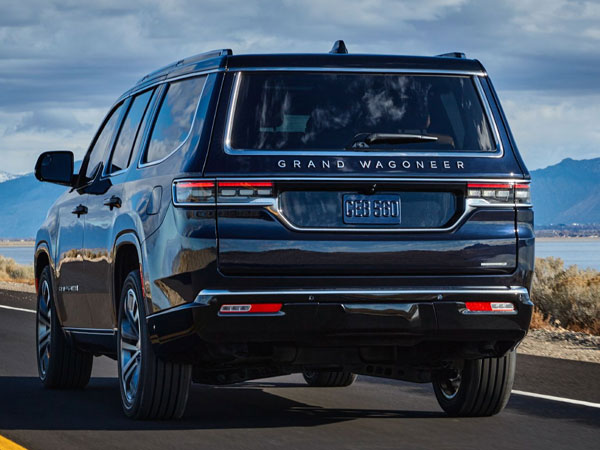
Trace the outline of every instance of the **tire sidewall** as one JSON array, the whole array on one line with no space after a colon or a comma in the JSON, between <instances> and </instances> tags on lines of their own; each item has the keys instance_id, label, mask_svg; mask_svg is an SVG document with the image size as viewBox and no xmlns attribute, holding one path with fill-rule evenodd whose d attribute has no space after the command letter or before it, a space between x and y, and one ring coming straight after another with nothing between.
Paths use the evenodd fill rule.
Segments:
<instances>
[{"instance_id":1,"label":"tire sidewall","mask_svg":"<svg viewBox=\"0 0 600 450\"><path fill-rule=\"evenodd\" d=\"M53 376L56 357L53 358L52 355L58 355L58 347L60 338L64 339L56 311L54 298L54 294L52 274L49 266L46 266L42 271L39 281L36 305L36 324L35 329L36 359L39 377L43 384L47 386L51 386ZM38 330L40 296L42 295L41 287L46 280L48 284L50 298L49 303L49 310L51 313L50 323L51 327L50 336L50 355L45 375L42 371L38 345L39 329Z\"/></svg>"},{"instance_id":2,"label":"tire sidewall","mask_svg":"<svg viewBox=\"0 0 600 450\"><path fill-rule=\"evenodd\" d=\"M440 385L440 381L434 375L433 385L434 391L441 407L450 414L457 414L460 412L461 406L465 404L469 389L472 388L471 383L473 382L471 370L474 363L473 361L468 361L460 372L461 376L461 382L457 392L451 399L445 396Z\"/></svg>"},{"instance_id":3,"label":"tire sidewall","mask_svg":"<svg viewBox=\"0 0 600 450\"><path fill-rule=\"evenodd\" d=\"M139 271L134 271L129 274L124 283L119 302L118 319L117 345L118 375L122 406L125 413L128 417L133 417L137 416L143 403L144 395L144 386L148 384L147 377L151 375L147 367L147 362L151 357L148 342L148 337L146 323L146 315L145 300L142 295ZM122 381L121 342L121 325L124 314L124 303L129 289L134 289L138 303L139 319L140 323L141 359L137 391L132 403L128 402L124 389Z\"/></svg>"}]
</instances>

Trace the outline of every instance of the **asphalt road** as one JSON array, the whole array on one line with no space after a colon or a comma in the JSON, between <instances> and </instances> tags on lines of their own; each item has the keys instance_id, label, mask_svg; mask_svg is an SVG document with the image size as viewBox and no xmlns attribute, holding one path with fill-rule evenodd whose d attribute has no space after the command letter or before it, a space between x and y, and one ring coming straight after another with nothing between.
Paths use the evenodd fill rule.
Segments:
<instances>
[{"instance_id":1,"label":"asphalt road","mask_svg":"<svg viewBox=\"0 0 600 450\"><path fill-rule=\"evenodd\" d=\"M456 419L446 417L438 406L430 386L362 377L353 386L346 388L307 388L297 375L253 382L227 387L193 386L186 414L182 420L173 422L136 422L125 418L121 412L115 362L105 357L95 359L93 377L88 387L79 391L53 391L43 389L38 380L34 352L34 314L27 312L0 308L0 435L28 449L147 449L196 448L219 449L295 449L489 449L598 449L600 445L600 408L596 408L514 394L505 411L496 417ZM519 355L515 389L591 402L600 403L600 364L583 363ZM0 304L33 310L34 303L31 295L0 291ZM4 448L0 437L0 450Z\"/></svg>"}]
</instances>

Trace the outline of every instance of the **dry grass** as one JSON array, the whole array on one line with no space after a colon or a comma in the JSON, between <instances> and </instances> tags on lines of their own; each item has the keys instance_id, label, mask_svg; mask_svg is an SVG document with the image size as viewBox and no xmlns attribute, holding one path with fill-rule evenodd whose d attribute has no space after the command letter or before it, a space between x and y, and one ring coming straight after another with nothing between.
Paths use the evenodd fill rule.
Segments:
<instances>
[{"instance_id":1,"label":"dry grass","mask_svg":"<svg viewBox=\"0 0 600 450\"><path fill-rule=\"evenodd\" d=\"M14 259L4 257L0 255L0 281L4 281L25 283L30 285L34 284L34 271L32 266L17 264Z\"/></svg>"},{"instance_id":2,"label":"dry grass","mask_svg":"<svg viewBox=\"0 0 600 450\"><path fill-rule=\"evenodd\" d=\"M531 329L550 329L554 327L550 321L550 319L543 314L538 307L534 307L534 310L532 316L531 323L530 325Z\"/></svg>"},{"instance_id":3,"label":"dry grass","mask_svg":"<svg viewBox=\"0 0 600 450\"><path fill-rule=\"evenodd\" d=\"M600 334L600 272L591 269L585 270L579 268L575 265L564 268L564 262L559 258L553 258L536 259L536 264L532 290L532 300L536 306L536 311L533 322L537 327L546 328L551 325L558 326L574 331L581 331L593 334Z\"/></svg>"}]
</instances>

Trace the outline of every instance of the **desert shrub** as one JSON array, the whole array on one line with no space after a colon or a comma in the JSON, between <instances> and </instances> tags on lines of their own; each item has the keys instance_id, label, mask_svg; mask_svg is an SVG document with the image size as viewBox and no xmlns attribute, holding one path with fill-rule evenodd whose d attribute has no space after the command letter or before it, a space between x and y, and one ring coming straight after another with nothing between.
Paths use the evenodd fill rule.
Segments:
<instances>
[{"instance_id":1,"label":"desert shrub","mask_svg":"<svg viewBox=\"0 0 600 450\"><path fill-rule=\"evenodd\" d=\"M16 263L14 259L0 256L0 280L7 281L15 281L33 283L34 275L33 266L23 265Z\"/></svg>"},{"instance_id":2,"label":"desert shrub","mask_svg":"<svg viewBox=\"0 0 600 450\"><path fill-rule=\"evenodd\" d=\"M553 258L536 259L536 264L532 290L532 299L538 310L543 316L542 320L576 331L585 331L600 334L600 272L589 269L583 270L575 265L564 268L564 262L559 258ZM535 322L540 322L538 317Z\"/></svg>"}]
</instances>

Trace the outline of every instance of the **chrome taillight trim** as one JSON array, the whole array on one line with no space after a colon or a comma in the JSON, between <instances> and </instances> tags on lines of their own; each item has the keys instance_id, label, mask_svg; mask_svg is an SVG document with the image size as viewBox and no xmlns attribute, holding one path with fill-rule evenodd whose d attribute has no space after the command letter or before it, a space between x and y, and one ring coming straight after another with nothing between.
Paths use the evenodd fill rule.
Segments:
<instances>
[{"instance_id":1,"label":"chrome taillight trim","mask_svg":"<svg viewBox=\"0 0 600 450\"><path fill-rule=\"evenodd\" d=\"M277 181L356 181L421 182L427 181L440 182L491 183L517 185L530 185L530 180L514 179L433 178L391 178L311 177L268 177L269 181L273 181L273 197L265 198L255 198L244 201L220 201L218 195L218 183L222 181L264 181L265 177L257 178L221 177L217 179L207 179L194 178L178 179L173 181L173 202L174 206L195 207L263 207L279 220L283 225L294 231L305 232L388 233L428 233L453 231L463 223L464 219L479 208L531 208L531 204L510 202L500 203L492 203L483 198L471 198L465 197L465 206L463 212L450 226L434 228L388 228L358 227L354 228L346 227L342 228L336 227L299 227L292 223L285 215L282 209L278 198L276 186ZM177 202L174 187L177 182L192 181L203 181L215 182L215 195L214 202L208 203L195 203Z\"/></svg>"}]
</instances>

